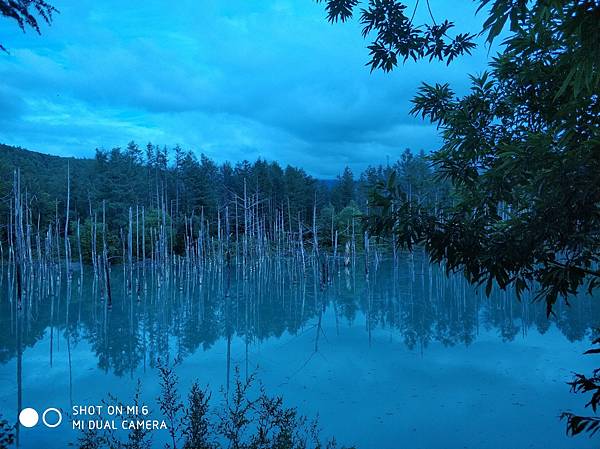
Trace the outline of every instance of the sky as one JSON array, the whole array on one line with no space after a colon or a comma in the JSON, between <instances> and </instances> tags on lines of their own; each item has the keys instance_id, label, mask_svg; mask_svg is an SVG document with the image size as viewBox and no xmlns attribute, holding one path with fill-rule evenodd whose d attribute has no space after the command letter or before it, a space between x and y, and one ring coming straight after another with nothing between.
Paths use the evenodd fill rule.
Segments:
<instances>
[{"instance_id":1,"label":"sky","mask_svg":"<svg viewBox=\"0 0 600 449\"><path fill-rule=\"evenodd\" d=\"M324 5L311 0L102 0L51 0L59 11L51 26L41 25L41 37L31 30L22 33L15 22L0 18L0 41L11 53L0 53L0 142L60 156L93 157L97 148L124 147L130 141L182 147L199 155L203 153L219 162L263 159L299 166L318 178L334 178L347 164L356 174L367 166L395 160L404 149L432 151L440 146L438 131L427 122L409 115L410 101L421 82L449 82L458 94L468 89L468 75L483 72L490 54L482 41L472 56L464 56L452 64L421 62L402 65L391 73L369 72L367 42L360 36L360 23L330 24L325 19ZM471 0L453 1L431 0L433 15L455 21L459 32L478 32L485 17L475 14L476 4ZM418 8L415 21L427 22L425 5Z\"/></svg>"}]
</instances>

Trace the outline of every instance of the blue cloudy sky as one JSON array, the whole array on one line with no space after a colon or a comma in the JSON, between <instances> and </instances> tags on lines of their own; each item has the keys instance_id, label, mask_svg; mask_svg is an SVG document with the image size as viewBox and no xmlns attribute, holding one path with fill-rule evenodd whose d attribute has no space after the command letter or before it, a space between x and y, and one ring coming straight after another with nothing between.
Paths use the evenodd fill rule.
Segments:
<instances>
[{"instance_id":1,"label":"blue cloudy sky","mask_svg":"<svg viewBox=\"0 0 600 449\"><path fill-rule=\"evenodd\" d=\"M489 51L481 45L476 52L447 67L441 63L409 63L390 74L371 73L364 65L368 57L358 23L332 25L326 22L323 5L310 0L53 0L60 12L51 27L42 26L42 37L30 31L23 35L14 22L0 19L0 42L10 50L10 54L0 54L0 142L51 154L92 157L95 149L123 146L132 139L140 143L177 144L220 161L265 158L303 167L314 176L333 177L347 164L355 171L396 157L405 147L430 151L440 143L435 128L409 115L410 101L420 82L450 82L459 93L467 87L467 74L483 71ZM432 0L433 14L456 21L459 31L479 31L484 17L476 15L473 1ZM422 6L416 16L426 19Z\"/></svg>"}]
</instances>

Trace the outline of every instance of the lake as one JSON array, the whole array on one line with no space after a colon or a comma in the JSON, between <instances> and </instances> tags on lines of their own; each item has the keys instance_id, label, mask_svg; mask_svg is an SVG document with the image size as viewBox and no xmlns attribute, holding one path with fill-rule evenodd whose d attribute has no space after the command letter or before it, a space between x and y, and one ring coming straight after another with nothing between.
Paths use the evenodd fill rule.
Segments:
<instances>
[{"instance_id":1,"label":"lake","mask_svg":"<svg viewBox=\"0 0 600 449\"><path fill-rule=\"evenodd\" d=\"M232 386L237 370L242 378L254 373L269 393L283 395L285 402L311 417L318 415L324 436L335 436L339 443L364 448L390 449L401 448L588 448L594 446L588 437L569 438L558 416L562 410L584 411L585 398L571 393L567 384L574 372L589 373L596 365L594 357L581 355L589 347L594 328L600 323L600 306L588 295L555 306L556 315L548 320L544 303L533 302L533 294L518 302L511 293L495 289L489 299L458 276L447 277L439 267L429 265L421 254L401 256L396 263L385 259L365 265L360 259L349 267L302 267L283 258L227 268L210 263L194 276L177 275L159 280L149 272L145 282L127 293L126 275L118 265L112 268L112 307L108 308L104 293L86 266L82 280L76 271L69 283L63 273L62 279L33 286L20 312L8 293L12 288L5 270L0 278L0 411L14 423L20 409L30 406L41 412L51 406L68 412L73 404L100 404L109 392L122 399L132 396L139 378L143 397L152 407L159 390L155 368L158 360L177 362L176 370L185 391L195 378L203 385L209 385L216 400ZM19 447L64 447L77 436L66 417L58 427L19 428ZM159 443L165 436L158 431L155 440Z\"/></svg>"}]
</instances>

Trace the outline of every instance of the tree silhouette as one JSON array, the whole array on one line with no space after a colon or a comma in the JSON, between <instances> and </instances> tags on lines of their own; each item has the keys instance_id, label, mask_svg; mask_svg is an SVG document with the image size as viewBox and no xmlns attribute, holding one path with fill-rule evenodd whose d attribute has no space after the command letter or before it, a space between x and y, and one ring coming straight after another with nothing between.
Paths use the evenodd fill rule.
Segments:
<instances>
[{"instance_id":1,"label":"tree silhouette","mask_svg":"<svg viewBox=\"0 0 600 449\"><path fill-rule=\"evenodd\" d=\"M28 27L34 30L40 35L39 19L49 24L52 22L53 14L59 11L44 0L0 0L0 13L2 16L16 21L19 27L25 32ZM6 48L0 43L0 50L8 52Z\"/></svg>"},{"instance_id":2,"label":"tree silhouette","mask_svg":"<svg viewBox=\"0 0 600 449\"><path fill-rule=\"evenodd\" d=\"M447 20L438 23L433 16L428 0L426 4L431 22L417 25L413 22L419 2L410 10L405 3L395 0L369 0L365 8L361 8L360 22L363 27L362 34L364 38L374 36L369 47L371 60L366 64L371 67L371 71L379 69L389 72L401 61L425 59L444 61L448 64L458 56L465 54L469 54L476 45L473 41L476 35L460 33L452 37L448 34L454 23ZM356 0L317 0L317 3L326 2L327 19L331 22L345 22L351 19L360 2Z\"/></svg>"}]
</instances>

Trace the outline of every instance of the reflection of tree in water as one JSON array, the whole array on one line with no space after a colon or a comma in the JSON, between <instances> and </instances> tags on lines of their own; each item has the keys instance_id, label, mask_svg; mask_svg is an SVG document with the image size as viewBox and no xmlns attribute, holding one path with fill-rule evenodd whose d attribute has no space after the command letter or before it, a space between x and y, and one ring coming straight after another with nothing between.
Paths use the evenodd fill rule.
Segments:
<instances>
[{"instance_id":1,"label":"reflection of tree in water","mask_svg":"<svg viewBox=\"0 0 600 449\"><path fill-rule=\"evenodd\" d=\"M423 257L416 254L398 259L396 264L386 262L370 269L368 274L357 264L347 268L330 264L325 277L323 267L302 266L294 261L284 259L231 265L207 264L200 272L184 277L173 277L159 284L150 274L139 296L128 294L117 267L113 272L114 294L112 307L108 307L95 281L87 278L82 286L55 280L53 289L42 283L30 287L31 294L19 313L16 309L12 290L4 286L0 306L0 363L5 363L17 355L17 346L22 351L43 339L49 339L51 351L65 340L69 351L81 344L88 344L97 358L99 368L120 375L133 375L133 370L155 366L157 359L184 358L199 350L207 350L223 337L229 350L233 339L243 340L247 353L249 345L286 334L295 335L315 327L316 349L323 322L332 317L337 331L342 323L363 325L370 343L375 332L384 329L399 337L408 348L422 351L435 342L448 346L474 343L481 330L496 332L503 341L510 341L532 329L544 334L553 324L571 341L585 339L600 316L599 308L587 295L573 300L571 306L559 303L554 309L556 316L547 319L544 304L534 303L532 295L519 302L508 292L493 290L490 299L470 288L461 276L447 277L439 267L429 265ZM20 345L16 345L18 319L21 320Z\"/></svg>"}]
</instances>

